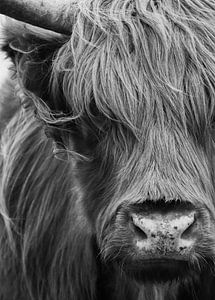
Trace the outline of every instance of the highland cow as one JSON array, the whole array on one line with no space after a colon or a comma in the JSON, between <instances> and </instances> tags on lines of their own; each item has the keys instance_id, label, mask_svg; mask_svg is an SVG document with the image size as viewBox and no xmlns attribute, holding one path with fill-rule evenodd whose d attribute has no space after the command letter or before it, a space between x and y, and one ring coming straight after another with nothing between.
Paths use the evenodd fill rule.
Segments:
<instances>
[{"instance_id":1,"label":"highland cow","mask_svg":"<svg viewBox=\"0 0 215 300\"><path fill-rule=\"evenodd\" d=\"M215 160L215 0L74 0L68 1L50 2L50 9L47 14L48 1L38 1L34 8L31 0L1 0L0 12L19 20L6 22L4 30L4 50L13 62L12 87L8 88L8 94L1 99L1 179L0 210L1 214L0 281L0 299L7 300L210 300L215 299L215 184L214 180Z\"/></svg>"}]
</instances>

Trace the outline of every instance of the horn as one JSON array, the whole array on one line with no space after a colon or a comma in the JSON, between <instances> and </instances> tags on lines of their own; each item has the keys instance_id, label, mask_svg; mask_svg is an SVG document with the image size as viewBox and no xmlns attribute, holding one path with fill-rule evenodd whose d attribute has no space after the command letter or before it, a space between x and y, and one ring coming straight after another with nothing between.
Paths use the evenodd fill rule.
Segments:
<instances>
[{"instance_id":1,"label":"horn","mask_svg":"<svg viewBox=\"0 0 215 300\"><path fill-rule=\"evenodd\" d=\"M20 21L39 27L60 33L65 34L71 33L72 7L72 0L0 0L0 14L2 14Z\"/></svg>"}]
</instances>

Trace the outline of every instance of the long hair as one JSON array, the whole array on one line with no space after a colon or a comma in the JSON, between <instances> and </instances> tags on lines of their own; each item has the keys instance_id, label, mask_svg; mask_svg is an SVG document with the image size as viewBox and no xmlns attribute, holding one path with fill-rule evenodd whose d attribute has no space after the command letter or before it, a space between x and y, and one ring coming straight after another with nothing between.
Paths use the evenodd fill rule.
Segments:
<instances>
[{"instance_id":1,"label":"long hair","mask_svg":"<svg viewBox=\"0 0 215 300\"><path fill-rule=\"evenodd\" d=\"M27 285L28 291L33 299L85 299L86 297L78 293L87 294L92 292L89 287L93 277L91 262L92 260L89 245L91 237L88 237L88 228L85 220L80 214L80 220L77 220L77 216L73 213L81 192L75 183L74 172L71 162L56 159L52 151L52 142L46 138L40 125L31 112L26 113L20 110L6 129L2 141L2 150L3 162L1 167L2 175L2 189L1 212L9 229L9 236L14 243L10 244L8 249L4 250L4 245L9 245L2 234L1 255L8 255L11 261L2 268L9 268L14 263L14 271L18 269L17 262L20 268L20 277L26 284L17 288L17 292ZM83 290L78 292L75 285L71 284L71 280L84 283ZM87 274L91 269L90 279ZM84 236L79 235L83 230Z\"/></svg>"},{"instance_id":2,"label":"long hair","mask_svg":"<svg viewBox=\"0 0 215 300\"><path fill-rule=\"evenodd\" d=\"M27 101L33 102L34 109L24 110L19 107L4 131L1 141L1 204L2 228L0 256L2 264L0 277L7 279L3 293L6 299L31 299L56 300L105 299L105 279L114 286L110 292L110 299L126 299L130 292L130 299L173 299L177 297L178 283L173 287L140 287L127 279L117 270L104 268L105 255L110 249L100 247L104 243L102 236L116 209L124 201L143 199L158 199L165 196L166 200L185 196L191 203L196 196L214 213L213 194L209 164L204 154L208 145L214 141L208 130L214 117L215 99L214 75L215 71L215 0L197 0L129 1L79 0L70 3L75 15L71 20L71 36L63 36L29 27L8 25L5 30L6 39L4 48L12 58L17 70L17 80L24 91ZM159 155L158 164L164 178L168 178L168 185L164 180L157 184L153 175L143 176L151 169L152 155L155 151ZM62 156L59 160L53 154L53 140ZM173 161L177 176L168 168ZM189 194L183 190L189 181ZM8 288L13 279L15 288ZM144 181L144 188L140 187L140 180ZM209 249L215 247L212 240ZM32 112L36 108L37 118Z\"/></svg>"}]
</instances>

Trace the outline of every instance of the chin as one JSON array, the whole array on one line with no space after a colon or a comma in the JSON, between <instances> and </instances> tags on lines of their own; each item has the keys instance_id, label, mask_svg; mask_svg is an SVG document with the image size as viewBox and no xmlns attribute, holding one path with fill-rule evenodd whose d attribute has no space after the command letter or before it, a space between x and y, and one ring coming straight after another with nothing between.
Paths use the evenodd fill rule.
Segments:
<instances>
[{"instance_id":1,"label":"chin","mask_svg":"<svg viewBox=\"0 0 215 300\"><path fill-rule=\"evenodd\" d=\"M209 259L204 258L204 262L200 265L199 261L195 263L193 261L187 259L163 258L157 259L145 259L136 261L122 262L118 261L117 265L121 272L123 272L127 278L141 285L144 284L162 284L176 282L182 284L188 282L195 281L199 280L200 276L203 272L207 274L211 274L213 262Z\"/></svg>"}]
</instances>

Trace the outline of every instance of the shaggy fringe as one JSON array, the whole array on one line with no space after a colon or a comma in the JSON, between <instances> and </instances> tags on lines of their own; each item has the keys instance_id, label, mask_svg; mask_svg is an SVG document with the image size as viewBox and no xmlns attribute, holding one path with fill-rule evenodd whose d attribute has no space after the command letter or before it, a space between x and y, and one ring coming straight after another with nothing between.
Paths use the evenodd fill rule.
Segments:
<instances>
[{"instance_id":1,"label":"shaggy fringe","mask_svg":"<svg viewBox=\"0 0 215 300\"><path fill-rule=\"evenodd\" d=\"M135 192L143 198L157 199L164 196L168 199L185 198L192 202L197 196L213 211L213 206L208 203L207 198L213 199L213 193L207 161L201 149L196 150L196 144L206 149L212 141L206 141L204 136L210 136L214 118L215 98L214 76L215 68L214 50L215 46L215 2L194 0L190 1L146 1L142 4L137 1L86 1L74 2L74 14L71 37L62 37L48 33L45 41L43 31L38 34L39 40L35 38L35 29L25 28L23 44L31 46L31 51L18 60L18 73L24 85L29 79L31 84L29 69L34 66L35 80L39 86L33 98L40 118L52 129L59 130L60 140L58 144L73 155L91 161L90 156L71 149L70 134L73 125L79 128L83 137L94 135L100 145L100 150L104 155L103 161L111 160L110 153L122 163L118 172L119 188L126 181L137 191L140 184L137 177L151 169L151 154L155 148L160 161L163 166L161 156L166 156L167 162L166 167L160 169L160 173L166 173L165 180L172 178L173 184L165 187L165 182L160 185L153 194L150 182L154 185L153 171L146 179L145 191ZM44 61L38 61L39 57L33 53L45 48L51 49L45 63L50 64L48 72L51 76L51 83L42 70ZM134 162L140 159L141 146L145 154L144 169L132 173ZM191 182L189 195L183 191L187 181ZM50 100L40 90L49 85L48 93ZM177 177L168 170L178 168ZM124 157L122 162L118 149L124 152ZM116 150L112 149L112 142L117 145ZM42 78L45 83L41 84L37 77ZM194 176L199 181L198 188ZM166 150L162 145L165 140ZM181 186L176 187L182 179ZM26 62L29 68L24 68ZM177 165L173 167L170 161ZM129 194L123 196L129 198ZM127 174L131 174L129 179Z\"/></svg>"},{"instance_id":2,"label":"shaggy fringe","mask_svg":"<svg viewBox=\"0 0 215 300\"><path fill-rule=\"evenodd\" d=\"M119 1L83 0L74 2L75 14L70 40L61 47L56 55L52 69L52 87L53 97L57 97L62 89L72 112L72 118L79 118L85 114L92 118L94 117L90 107L93 101L100 113L110 120L115 120L117 124L122 124L131 130L136 137L142 140L153 119L160 127L173 126L184 131L190 123L196 127L196 131L201 130L207 126L213 116L215 101L214 73L215 67L214 49L215 43L215 2L195 0L191 1ZM196 104L196 99L201 99L201 103Z\"/></svg>"}]
</instances>

